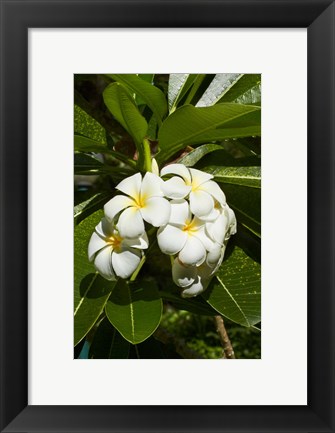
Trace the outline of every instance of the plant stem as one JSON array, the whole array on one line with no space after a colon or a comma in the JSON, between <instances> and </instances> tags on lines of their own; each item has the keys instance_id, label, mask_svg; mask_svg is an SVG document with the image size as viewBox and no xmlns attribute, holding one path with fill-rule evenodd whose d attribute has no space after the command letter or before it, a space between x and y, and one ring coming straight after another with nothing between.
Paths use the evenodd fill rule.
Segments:
<instances>
[{"instance_id":1,"label":"plant stem","mask_svg":"<svg viewBox=\"0 0 335 433\"><path fill-rule=\"evenodd\" d=\"M219 335L221 344L223 348L223 358L228 359L235 359L235 354L225 327L224 322L222 316L218 315L216 316L215 317L216 329Z\"/></svg>"},{"instance_id":2,"label":"plant stem","mask_svg":"<svg viewBox=\"0 0 335 433\"><path fill-rule=\"evenodd\" d=\"M152 170L151 163L151 152L149 140L145 138L143 141L143 147L144 155L143 153L144 159L144 171L149 172L153 171Z\"/></svg>"},{"instance_id":3,"label":"plant stem","mask_svg":"<svg viewBox=\"0 0 335 433\"><path fill-rule=\"evenodd\" d=\"M146 258L146 257L147 256L143 255L140 262L138 266L132 275L130 279L131 282L135 280L137 276L145 262Z\"/></svg>"}]
</instances>

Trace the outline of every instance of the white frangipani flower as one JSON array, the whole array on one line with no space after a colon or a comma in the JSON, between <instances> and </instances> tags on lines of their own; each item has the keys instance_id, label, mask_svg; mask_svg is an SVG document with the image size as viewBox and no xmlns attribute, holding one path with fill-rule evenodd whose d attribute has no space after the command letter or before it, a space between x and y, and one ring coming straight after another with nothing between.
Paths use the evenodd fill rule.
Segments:
<instances>
[{"instance_id":1,"label":"white frangipani flower","mask_svg":"<svg viewBox=\"0 0 335 433\"><path fill-rule=\"evenodd\" d=\"M151 164L151 169L152 173L157 174L155 175L159 176L159 167L155 158L152 158Z\"/></svg>"},{"instance_id":2,"label":"white frangipani flower","mask_svg":"<svg viewBox=\"0 0 335 433\"><path fill-rule=\"evenodd\" d=\"M156 227L164 225L169 221L170 213L170 205L169 201L165 199L161 188L163 181L160 177L153 173L147 172L142 180L141 174L137 173L125 179L118 184L116 188L127 195L117 195L104 205L104 211L107 219L111 221L115 218L120 211L117 227L122 237L131 238L137 237L144 233L145 229L144 222L145 221Z\"/></svg>"},{"instance_id":3,"label":"white frangipani flower","mask_svg":"<svg viewBox=\"0 0 335 433\"><path fill-rule=\"evenodd\" d=\"M148 239L145 231L141 236L134 238L123 238L112 222L109 221L104 217L96 227L90 239L88 247L88 257L90 261L94 261L94 266L101 275L108 280L113 280L117 277L126 278L130 277L137 267L141 258L141 250L148 248Z\"/></svg>"},{"instance_id":4,"label":"white frangipani flower","mask_svg":"<svg viewBox=\"0 0 335 433\"><path fill-rule=\"evenodd\" d=\"M182 287L181 296L185 298L194 297L200 294L206 290L210 282L211 278L215 271L217 267L212 267L205 263L199 266L185 266L177 257L174 261L172 268L172 277L174 282L177 286Z\"/></svg>"},{"instance_id":5,"label":"white frangipani flower","mask_svg":"<svg viewBox=\"0 0 335 433\"><path fill-rule=\"evenodd\" d=\"M205 231L205 222L196 217L193 217L189 208L188 201L183 200L173 200L170 202L171 206L171 214L169 222L166 226L159 228L157 235L158 244L162 252L169 255L173 255L178 253L179 260L186 265L199 265L205 261L206 253L213 247L214 243L208 236Z\"/></svg>"},{"instance_id":6,"label":"white frangipani flower","mask_svg":"<svg viewBox=\"0 0 335 433\"><path fill-rule=\"evenodd\" d=\"M211 239L220 245L223 245L224 242L230 238L230 236L236 233L236 220L235 215L232 209L227 205L221 206L217 206L216 211L217 211L215 219L206 220L206 232Z\"/></svg>"},{"instance_id":7,"label":"white frangipani flower","mask_svg":"<svg viewBox=\"0 0 335 433\"><path fill-rule=\"evenodd\" d=\"M187 197L189 194L190 208L192 213L199 218L207 217L214 210L215 200L222 206L226 203L225 195L217 183L213 181L213 175L201 171L193 168L188 168L182 164L172 164L165 167L161 170L161 176L172 174L177 175L164 182L162 189L166 197L173 199L181 199Z\"/></svg>"}]
</instances>

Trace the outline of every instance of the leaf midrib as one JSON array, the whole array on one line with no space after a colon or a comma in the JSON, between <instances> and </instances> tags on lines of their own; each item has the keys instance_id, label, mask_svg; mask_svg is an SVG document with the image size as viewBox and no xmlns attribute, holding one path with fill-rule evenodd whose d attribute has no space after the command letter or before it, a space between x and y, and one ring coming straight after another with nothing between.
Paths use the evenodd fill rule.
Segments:
<instances>
[{"instance_id":1,"label":"leaf midrib","mask_svg":"<svg viewBox=\"0 0 335 433\"><path fill-rule=\"evenodd\" d=\"M95 273L94 277L93 278L88 287L84 293L85 294L81 297L80 301L77 306L74 312L74 316L76 315L85 298L92 286L94 282L97 277L98 273Z\"/></svg>"},{"instance_id":2,"label":"leaf midrib","mask_svg":"<svg viewBox=\"0 0 335 433\"><path fill-rule=\"evenodd\" d=\"M217 279L227 293L230 297L238 309L241 313L246 322L248 327L250 327L250 323L243 311L235 299L229 291L228 289L222 281L219 276L216 276Z\"/></svg>"},{"instance_id":3,"label":"leaf midrib","mask_svg":"<svg viewBox=\"0 0 335 433\"><path fill-rule=\"evenodd\" d=\"M135 341L135 328L134 317L134 313L132 301L131 293L129 285L127 284L128 295L129 299L130 314L131 326L131 332L133 341Z\"/></svg>"}]
</instances>

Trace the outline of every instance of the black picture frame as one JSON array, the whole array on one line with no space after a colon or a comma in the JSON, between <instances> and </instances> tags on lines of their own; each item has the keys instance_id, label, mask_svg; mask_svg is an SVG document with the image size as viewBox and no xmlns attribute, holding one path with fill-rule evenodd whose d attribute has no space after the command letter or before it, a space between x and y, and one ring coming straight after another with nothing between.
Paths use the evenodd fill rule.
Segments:
<instances>
[{"instance_id":1,"label":"black picture frame","mask_svg":"<svg viewBox=\"0 0 335 433\"><path fill-rule=\"evenodd\" d=\"M129 0L76 0L0 0L1 10L1 204L1 302L1 432L198 432L334 432L334 197L334 62L335 58L334 33L335 9L333 0L216 0L212 1L200 0ZM28 200L27 192L28 170L28 125L27 121L28 93L27 64L28 59L27 38L28 28L192 27L308 28L308 406L51 406L29 406L27 402L28 388L27 356L28 352L27 318L28 282ZM307 251L296 251L305 255Z\"/></svg>"}]
</instances>

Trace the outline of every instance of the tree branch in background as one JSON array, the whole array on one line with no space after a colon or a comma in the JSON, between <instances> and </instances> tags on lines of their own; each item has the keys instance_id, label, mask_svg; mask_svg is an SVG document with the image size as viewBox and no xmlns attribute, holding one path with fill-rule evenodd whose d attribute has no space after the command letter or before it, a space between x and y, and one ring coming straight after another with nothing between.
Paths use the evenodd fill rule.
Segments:
<instances>
[{"instance_id":1,"label":"tree branch in background","mask_svg":"<svg viewBox=\"0 0 335 433\"><path fill-rule=\"evenodd\" d=\"M216 329L219 335L221 344L223 348L223 358L226 359L235 359L235 354L225 327L223 319L220 315L218 315L214 317L215 319Z\"/></svg>"}]
</instances>

